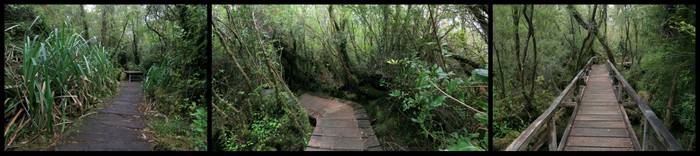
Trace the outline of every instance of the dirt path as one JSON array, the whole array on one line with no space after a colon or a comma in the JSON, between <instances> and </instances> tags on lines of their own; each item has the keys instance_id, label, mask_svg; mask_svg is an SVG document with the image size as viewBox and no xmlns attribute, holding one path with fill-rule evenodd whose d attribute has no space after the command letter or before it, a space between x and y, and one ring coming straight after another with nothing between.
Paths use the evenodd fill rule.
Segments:
<instances>
[{"instance_id":1,"label":"dirt path","mask_svg":"<svg viewBox=\"0 0 700 156\"><path fill-rule=\"evenodd\" d=\"M361 105L350 101L319 95L304 94L299 97L299 101L304 107L308 115L316 119L316 124L311 138L305 151L326 151L330 150L335 151L382 151L380 144L372 128L368 117Z\"/></svg>"},{"instance_id":2,"label":"dirt path","mask_svg":"<svg viewBox=\"0 0 700 156\"><path fill-rule=\"evenodd\" d=\"M143 101L143 97L141 89L142 85L141 82L122 82L117 95L114 99L96 114L85 118L82 125L73 133L60 142L56 149L59 151L148 151L152 150L151 145L144 139L145 135L142 130L145 128L143 118L142 120L143 113L138 111Z\"/></svg>"}]
</instances>

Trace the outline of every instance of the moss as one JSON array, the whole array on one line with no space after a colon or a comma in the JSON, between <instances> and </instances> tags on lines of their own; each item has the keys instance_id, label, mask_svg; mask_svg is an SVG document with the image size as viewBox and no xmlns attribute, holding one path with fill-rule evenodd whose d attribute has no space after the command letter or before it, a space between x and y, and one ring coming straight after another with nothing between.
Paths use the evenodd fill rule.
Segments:
<instances>
[{"instance_id":1,"label":"moss","mask_svg":"<svg viewBox=\"0 0 700 156\"><path fill-rule=\"evenodd\" d=\"M516 131L512 131L508 133L505 136L501 138L497 138L494 140L493 147L494 150L501 150L505 149L508 145L520 135L520 132Z\"/></svg>"},{"instance_id":2,"label":"moss","mask_svg":"<svg viewBox=\"0 0 700 156\"><path fill-rule=\"evenodd\" d=\"M152 129L156 134L156 138L154 144L154 150L161 151L185 151L193 149L194 142L194 138L188 135L188 123L184 122L181 118L173 117L167 118L163 116L148 115L147 118L151 119L146 124L148 128Z\"/></svg>"}]
</instances>

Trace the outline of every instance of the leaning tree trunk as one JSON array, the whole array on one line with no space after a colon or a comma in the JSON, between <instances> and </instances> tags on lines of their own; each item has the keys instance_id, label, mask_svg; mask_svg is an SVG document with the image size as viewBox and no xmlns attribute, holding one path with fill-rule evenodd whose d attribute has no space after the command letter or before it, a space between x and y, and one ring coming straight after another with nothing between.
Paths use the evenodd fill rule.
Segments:
<instances>
[{"instance_id":1,"label":"leaning tree trunk","mask_svg":"<svg viewBox=\"0 0 700 156\"><path fill-rule=\"evenodd\" d=\"M664 118L664 124L666 128L670 129L671 127L673 110L674 100L675 95L677 90L676 88L676 84L677 84L675 80L671 80L673 81L672 83L670 96L668 101L666 110Z\"/></svg>"},{"instance_id":2,"label":"leaning tree trunk","mask_svg":"<svg viewBox=\"0 0 700 156\"><path fill-rule=\"evenodd\" d=\"M578 12L573 6L574 5L568 5L567 8L570 13L576 20L581 26L585 28L595 36L601 44L606 52L607 56L607 57L614 66L615 62L614 55L607 42L603 36L598 35L598 28L597 28L594 20L588 22L584 21L584 20Z\"/></svg>"}]
</instances>

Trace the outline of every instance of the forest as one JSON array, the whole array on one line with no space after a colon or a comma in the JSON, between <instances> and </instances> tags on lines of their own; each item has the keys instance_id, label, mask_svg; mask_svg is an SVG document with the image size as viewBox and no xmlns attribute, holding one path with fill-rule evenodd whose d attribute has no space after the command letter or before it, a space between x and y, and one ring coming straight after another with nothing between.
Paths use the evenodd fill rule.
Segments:
<instances>
[{"instance_id":1,"label":"forest","mask_svg":"<svg viewBox=\"0 0 700 156\"><path fill-rule=\"evenodd\" d=\"M647 103L683 149L695 151L695 70L695 34L695 5L494 5L494 24L493 83L494 96L493 105L494 150L505 150L534 121L547 110L582 68L586 67L589 58L594 57L601 62L609 60L637 93L640 98ZM634 132L641 143L645 126L644 113L633 105L624 107ZM556 122L556 126L566 126L566 122ZM572 115L572 111L555 113ZM552 134L561 134L562 127Z\"/></svg>"},{"instance_id":2,"label":"forest","mask_svg":"<svg viewBox=\"0 0 700 156\"><path fill-rule=\"evenodd\" d=\"M458 150L483 151L488 149L487 109L488 51L487 41L488 19L486 5L243 5L214 5L212 18L213 50L212 58L213 92L212 151L295 151L315 149L316 127L325 121L313 119L301 97L311 93L359 103L366 112L382 149L393 151L424 150Z\"/></svg>"},{"instance_id":3,"label":"forest","mask_svg":"<svg viewBox=\"0 0 700 156\"><path fill-rule=\"evenodd\" d=\"M125 146L144 145L143 150L207 150L205 101L207 68L206 51L207 18L206 5L4 5L4 58L5 92L4 109L5 133L4 150L75 150L63 145L71 144L71 140L83 138L100 138L98 134L80 135L96 121L101 122L103 127L96 131L108 131L118 129L126 134L139 133L130 140L138 143L127 142ZM138 71L144 74L141 82L132 82L126 71ZM125 123L106 121L100 117L118 119L139 120ZM103 128L111 124L136 129L136 131L119 128ZM107 114L107 110L129 111L132 116L128 116L121 112ZM107 150L123 150L111 144L104 144ZM79 148L98 147L99 143L86 144ZM121 135L109 141L133 137Z\"/></svg>"}]
</instances>

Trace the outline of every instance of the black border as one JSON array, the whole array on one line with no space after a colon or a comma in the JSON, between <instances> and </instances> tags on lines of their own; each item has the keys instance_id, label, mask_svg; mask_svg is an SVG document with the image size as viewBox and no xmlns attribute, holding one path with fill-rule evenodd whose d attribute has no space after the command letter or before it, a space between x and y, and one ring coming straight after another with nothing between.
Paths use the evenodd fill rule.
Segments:
<instances>
[{"instance_id":1,"label":"black border","mask_svg":"<svg viewBox=\"0 0 700 156\"><path fill-rule=\"evenodd\" d=\"M212 80L213 82L212 65L213 60L212 55L212 28L213 24L212 19L212 5L207 3L207 43L206 50L208 66L207 73L207 77L206 84L208 88L205 95L207 96L205 99L207 103L207 151L212 151L213 144L212 139L212 110L213 100L212 102L213 89Z\"/></svg>"}]
</instances>

